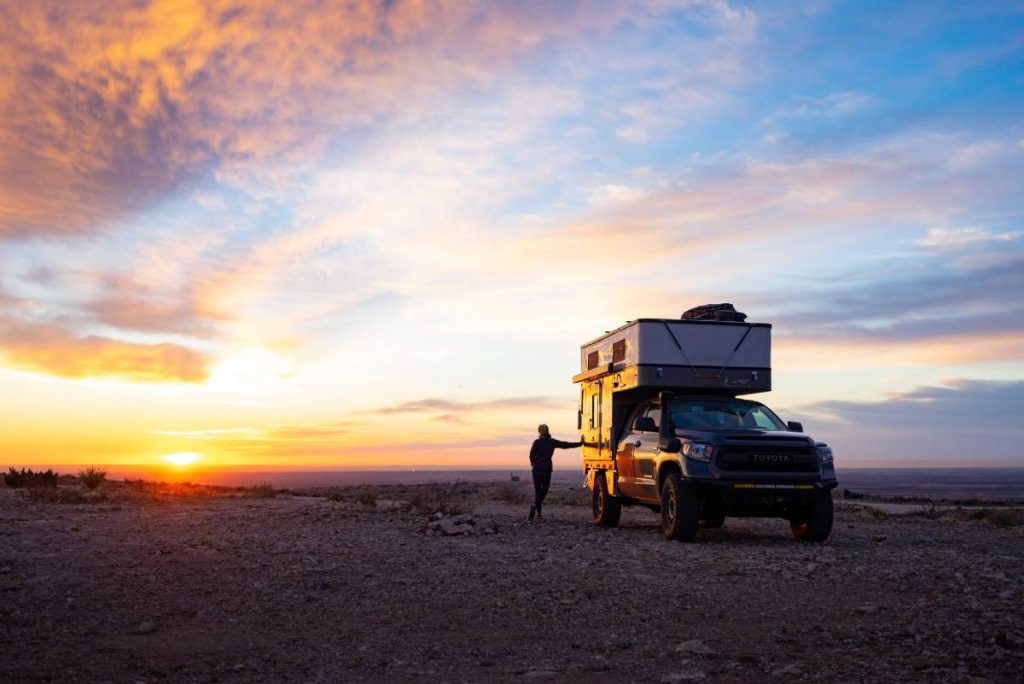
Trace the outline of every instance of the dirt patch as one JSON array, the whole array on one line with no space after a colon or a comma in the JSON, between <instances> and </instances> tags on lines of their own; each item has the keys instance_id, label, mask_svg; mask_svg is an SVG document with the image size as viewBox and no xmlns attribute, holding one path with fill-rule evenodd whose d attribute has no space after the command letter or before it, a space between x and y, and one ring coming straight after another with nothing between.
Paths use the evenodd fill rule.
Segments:
<instances>
[{"instance_id":1,"label":"dirt patch","mask_svg":"<svg viewBox=\"0 0 1024 684\"><path fill-rule=\"evenodd\" d=\"M1012 682L1024 668L1024 628L1021 617L1024 528L968 519L874 517L840 506L832 538L824 545L796 543L783 520L727 520L723 530L704 530L696 545L665 542L650 511L628 508L618 529L593 528L576 492L565 491L565 502L546 506L544 522L528 524L519 494L504 483L474 484L445 499L444 504L496 522L496 534L441 536L424 534L427 511L400 502L437 502L436 490L351 487L323 496L172 495L163 492L70 505L34 500L20 492L0 489L0 678L6 681L623 681L889 681Z\"/></svg>"}]
</instances>

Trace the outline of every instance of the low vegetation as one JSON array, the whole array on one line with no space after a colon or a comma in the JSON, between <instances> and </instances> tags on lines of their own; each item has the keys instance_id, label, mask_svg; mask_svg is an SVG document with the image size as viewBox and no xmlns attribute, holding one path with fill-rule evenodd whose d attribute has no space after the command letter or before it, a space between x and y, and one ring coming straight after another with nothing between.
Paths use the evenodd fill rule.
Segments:
<instances>
[{"instance_id":1,"label":"low vegetation","mask_svg":"<svg viewBox=\"0 0 1024 684\"><path fill-rule=\"evenodd\" d=\"M431 513L440 513L448 515L456 515L468 512L470 507L468 497L478 492L478 487L470 488L463 480L448 484L434 484L421 486L416 493L410 500L413 506L422 512Z\"/></svg>"},{"instance_id":2,"label":"low vegetation","mask_svg":"<svg viewBox=\"0 0 1024 684\"><path fill-rule=\"evenodd\" d=\"M51 469L44 471L34 472L33 470L23 468L19 471L11 466L4 475L4 481L7 486L11 488L32 488L37 487L56 488L61 475Z\"/></svg>"},{"instance_id":3,"label":"low vegetation","mask_svg":"<svg viewBox=\"0 0 1024 684\"><path fill-rule=\"evenodd\" d=\"M79 472L78 477L82 484L89 490L95 490L106 481L107 473L106 471L99 470L93 467L90 467Z\"/></svg>"}]
</instances>

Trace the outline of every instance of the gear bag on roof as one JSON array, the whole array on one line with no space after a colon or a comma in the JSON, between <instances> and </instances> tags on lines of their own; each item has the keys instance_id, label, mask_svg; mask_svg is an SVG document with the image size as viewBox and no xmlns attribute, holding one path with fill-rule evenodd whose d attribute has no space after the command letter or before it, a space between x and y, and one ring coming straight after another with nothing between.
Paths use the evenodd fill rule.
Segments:
<instances>
[{"instance_id":1,"label":"gear bag on roof","mask_svg":"<svg viewBox=\"0 0 1024 684\"><path fill-rule=\"evenodd\" d=\"M682 314L681 319L686 320L707 320L743 322L747 318L746 314L737 311L731 303L722 303L720 304L710 304L698 306L687 310Z\"/></svg>"}]
</instances>

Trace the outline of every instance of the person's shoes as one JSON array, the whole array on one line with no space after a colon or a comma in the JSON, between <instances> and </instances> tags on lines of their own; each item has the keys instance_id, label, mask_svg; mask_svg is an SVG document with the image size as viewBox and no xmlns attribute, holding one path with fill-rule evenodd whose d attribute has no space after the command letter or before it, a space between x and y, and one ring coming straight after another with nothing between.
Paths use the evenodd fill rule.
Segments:
<instances>
[{"instance_id":1,"label":"person's shoes","mask_svg":"<svg viewBox=\"0 0 1024 684\"><path fill-rule=\"evenodd\" d=\"M535 505L531 505L529 510L528 519L529 521L533 521L537 513Z\"/></svg>"}]
</instances>

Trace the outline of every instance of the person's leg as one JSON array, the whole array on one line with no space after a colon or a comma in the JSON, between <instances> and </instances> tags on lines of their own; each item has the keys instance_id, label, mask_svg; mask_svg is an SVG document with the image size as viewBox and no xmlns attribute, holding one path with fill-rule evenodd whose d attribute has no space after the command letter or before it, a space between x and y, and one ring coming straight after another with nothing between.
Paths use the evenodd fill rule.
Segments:
<instances>
[{"instance_id":1,"label":"person's leg","mask_svg":"<svg viewBox=\"0 0 1024 684\"><path fill-rule=\"evenodd\" d=\"M531 504L528 516L528 519L532 521L546 492L542 492L542 485L543 479L542 474L536 471L532 471L532 477L535 494L534 502Z\"/></svg>"},{"instance_id":2,"label":"person's leg","mask_svg":"<svg viewBox=\"0 0 1024 684\"><path fill-rule=\"evenodd\" d=\"M552 471L543 471L535 475L536 501L536 507L537 515L541 517L542 511L542 505L550 487Z\"/></svg>"}]
</instances>

